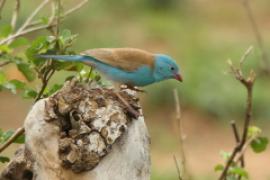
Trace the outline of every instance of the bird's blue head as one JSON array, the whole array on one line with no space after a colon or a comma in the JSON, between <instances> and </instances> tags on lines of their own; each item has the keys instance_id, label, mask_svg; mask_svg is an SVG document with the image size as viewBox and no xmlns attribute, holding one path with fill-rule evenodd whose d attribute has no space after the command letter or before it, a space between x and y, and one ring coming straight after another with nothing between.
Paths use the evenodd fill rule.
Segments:
<instances>
[{"instance_id":1,"label":"bird's blue head","mask_svg":"<svg viewBox=\"0 0 270 180\"><path fill-rule=\"evenodd\" d=\"M182 82L182 77L180 73L180 70L178 66L174 60L169 56L162 54L155 54L155 64L154 73L154 77L156 81L160 81L168 79L175 79Z\"/></svg>"}]
</instances>

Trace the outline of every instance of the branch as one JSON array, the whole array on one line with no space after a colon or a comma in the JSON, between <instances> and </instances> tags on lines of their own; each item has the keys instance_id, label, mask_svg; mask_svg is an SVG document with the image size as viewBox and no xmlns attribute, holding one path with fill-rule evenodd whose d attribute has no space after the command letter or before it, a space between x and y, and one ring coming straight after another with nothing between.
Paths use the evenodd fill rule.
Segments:
<instances>
[{"instance_id":1,"label":"branch","mask_svg":"<svg viewBox=\"0 0 270 180\"><path fill-rule=\"evenodd\" d=\"M72 8L68 10L65 12L64 13L63 17L64 16L67 16L77 10L84 6L88 1L89 0L84 0L82 1L78 4Z\"/></svg>"},{"instance_id":2,"label":"branch","mask_svg":"<svg viewBox=\"0 0 270 180\"><path fill-rule=\"evenodd\" d=\"M117 92L114 92L114 93L118 98L127 108L128 112L132 114L135 118L139 118L137 117L141 116L140 113L135 110L123 97L124 96L119 95L121 94Z\"/></svg>"},{"instance_id":3,"label":"branch","mask_svg":"<svg viewBox=\"0 0 270 180\"><path fill-rule=\"evenodd\" d=\"M5 39L4 38L1 42L0 40L0 45L2 45L6 43L12 41L10 40L14 40L14 39L30 33L44 29L45 29L55 26L55 24L47 24L49 25L44 25L32 28L30 28L20 33L17 33L10 36Z\"/></svg>"},{"instance_id":4,"label":"branch","mask_svg":"<svg viewBox=\"0 0 270 180\"><path fill-rule=\"evenodd\" d=\"M179 98L178 94L177 89L175 89L173 90L175 103L176 112L176 116L178 131L179 138L180 150L181 161L182 169L182 177L178 179L190 179L188 178L189 176L188 171L186 165L186 157L184 147L184 141L186 137L183 132L181 110ZM180 168L178 167L176 166L176 168Z\"/></svg>"},{"instance_id":5,"label":"branch","mask_svg":"<svg viewBox=\"0 0 270 180\"><path fill-rule=\"evenodd\" d=\"M87 0L83 0L83 1L79 3L79 4L63 13L60 17L60 21L62 21L65 17L69 15L75 11L79 9L89 1ZM42 21L40 20L36 20L34 21L26 27L29 27L38 26L42 24ZM55 19L55 15L53 15L53 13L52 14L50 20L50 21L54 21ZM55 10L52 10L52 12L54 12L55 14ZM55 7L54 5L53 7Z\"/></svg>"},{"instance_id":6,"label":"branch","mask_svg":"<svg viewBox=\"0 0 270 180\"><path fill-rule=\"evenodd\" d=\"M270 73L270 63L268 55L266 50L265 49L263 40L262 36L255 19L252 9L250 5L250 1L248 0L241 0L242 2L243 7L245 11L249 21L254 34L258 45L261 52L261 57L264 64L263 65L265 66L262 66L263 70L269 73Z\"/></svg>"},{"instance_id":7,"label":"branch","mask_svg":"<svg viewBox=\"0 0 270 180\"><path fill-rule=\"evenodd\" d=\"M18 137L24 133L24 127L19 127L21 128L18 128L14 134L4 143L1 145L0 149L0 153L4 150L10 145L14 142L12 141L15 141Z\"/></svg>"},{"instance_id":8,"label":"branch","mask_svg":"<svg viewBox=\"0 0 270 180\"><path fill-rule=\"evenodd\" d=\"M0 0L0 20L2 18L1 15L2 10L5 4L6 0Z\"/></svg>"},{"instance_id":9,"label":"branch","mask_svg":"<svg viewBox=\"0 0 270 180\"><path fill-rule=\"evenodd\" d=\"M235 139L237 144L241 143L240 142L240 138L239 133L237 127L235 123L235 121L231 121L231 124ZM241 163L241 167L244 167L245 166L244 159L244 155L240 157L242 158L240 159Z\"/></svg>"},{"instance_id":10,"label":"branch","mask_svg":"<svg viewBox=\"0 0 270 180\"><path fill-rule=\"evenodd\" d=\"M16 0L16 2L12 17L11 24L12 30L15 30L16 29L16 25L19 13L20 7L20 0Z\"/></svg>"},{"instance_id":11,"label":"branch","mask_svg":"<svg viewBox=\"0 0 270 180\"><path fill-rule=\"evenodd\" d=\"M173 155L174 160L177 171L178 176L178 180L183 180L182 176L181 178L180 168L177 160L175 155Z\"/></svg>"},{"instance_id":12,"label":"branch","mask_svg":"<svg viewBox=\"0 0 270 180\"><path fill-rule=\"evenodd\" d=\"M55 7L56 6L52 5L52 14L50 18L49 23L46 25L42 25L42 24L36 27L26 28L28 27L32 24L38 21L33 21L33 19L40 11L50 0L44 0L33 12L19 29L18 31L11 35L1 41L0 40L0 45L7 44L5 43L10 43L16 38L36 31L53 27L57 25L54 21L56 17L55 16ZM54 69L50 69L46 74L44 74L42 81L42 86L35 100L35 102L42 98L42 97L50 79L54 73ZM11 138L6 141L0 148L0 153L4 150L19 136L24 133L24 129L25 128L21 127L16 130L16 131ZM67 15L77 10L83 6L84 4L88 2L88 0L84 0L76 6L67 11L62 18ZM0 0L0 14L5 2L5 0ZM0 63L0 67L2 67L10 63L11 62L7 61L1 64ZM17 15L13 15L13 20L15 17L15 20ZM17 4L18 6L18 10L15 10L19 12L19 5ZM16 24L14 19L12 22ZM19 3L19 0L16 2Z\"/></svg>"},{"instance_id":13,"label":"branch","mask_svg":"<svg viewBox=\"0 0 270 180\"><path fill-rule=\"evenodd\" d=\"M2 63L0 63L0 67L2 67L11 63L11 61L6 61Z\"/></svg>"},{"instance_id":14,"label":"branch","mask_svg":"<svg viewBox=\"0 0 270 180\"><path fill-rule=\"evenodd\" d=\"M4 45L3 44L12 42L14 39L25 35L31 33L44 29L47 29L56 26L56 23L54 22L56 18L54 13L53 12L47 25L43 25L40 21L32 21L28 22L29 20L29 17L28 19L20 29L15 33L0 41L0 45ZM84 0L76 6L66 11L62 17L61 15L61 22L64 18L64 17L72 13L80 8L85 4L89 1L88 0ZM46 0L36 9L40 9L41 5L42 5L43 8L43 3L48 1L50 0ZM32 13L31 16L36 15L36 10L35 13ZM31 21L33 19L31 18L30 18ZM55 12L54 10L51 11ZM24 26L26 27L23 27Z\"/></svg>"},{"instance_id":15,"label":"branch","mask_svg":"<svg viewBox=\"0 0 270 180\"><path fill-rule=\"evenodd\" d=\"M230 157L226 163L225 167L221 174L218 180L222 180L226 179L227 173L229 169L229 168L235 160L237 154L243 151L244 148L247 141L248 129L250 124L252 113L252 91L256 76L255 72L251 70L248 76L249 77L244 77L240 64L240 68L235 68L237 67L233 66L231 61L227 61L233 74L236 79L243 84L247 91L247 95L246 108L243 131L240 142L235 146L232 153ZM250 48L248 48L243 57L247 58L247 55L251 52ZM242 155L240 157L244 155L242 153ZM242 62L244 61L243 59Z\"/></svg>"},{"instance_id":16,"label":"branch","mask_svg":"<svg viewBox=\"0 0 270 180\"><path fill-rule=\"evenodd\" d=\"M47 3L49 3L50 0L44 0L33 12L26 20L24 23L19 29L16 34L20 34L23 30L24 31L27 26L31 23L33 19L40 11Z\"/></svg>"},{"instance_id":17,"label":"branch","mask_svg":"<svg viewBox=\"0 0 270 180\"><path fill-rule=\"evenodd\" d=\"M240 142L240 139L237 127L235 123L235 121L231 121L231 124L234 135L236 142L237 146ZM245 165L244 160L244 154L242 154L239 159L240 159L240 164L243 169ZM240 178L242 178L239 174L237 179L240 180L242 179ZM238 162L237 160L236 162Z\"/></svg>"}]
</instances>

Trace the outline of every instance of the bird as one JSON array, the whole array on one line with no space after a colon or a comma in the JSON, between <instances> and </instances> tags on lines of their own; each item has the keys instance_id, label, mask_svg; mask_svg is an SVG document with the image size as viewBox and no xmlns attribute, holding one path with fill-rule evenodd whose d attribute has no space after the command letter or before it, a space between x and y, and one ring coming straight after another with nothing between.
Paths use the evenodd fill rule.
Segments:
<instances>
[{"instance_id":1,"label":"bird","mask_svg":"<svg viewBox=\"0 0 270 180\"><path fill-rule=\"evenodd\" d=\"M37 56L41 58L76 62L81 62L94 68L99 71L106 76L111 80L119 83L124 84L133 89L135 87L143 87L155 83L169 79L175 79L181 82L183 81L180 71L180 69L175 60L169 56L165 54L152 53L144 50L133 48L97 48L84 51L77 55L61 55L41 54Z\"/></svg>"}]
</instances>

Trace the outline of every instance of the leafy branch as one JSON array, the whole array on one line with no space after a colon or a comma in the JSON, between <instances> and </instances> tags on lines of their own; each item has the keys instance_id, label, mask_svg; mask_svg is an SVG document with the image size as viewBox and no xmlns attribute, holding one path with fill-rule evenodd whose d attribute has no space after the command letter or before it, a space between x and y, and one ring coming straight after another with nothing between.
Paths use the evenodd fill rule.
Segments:
<instances>
[{"instance_id":1,"label":"leafy branch","mask_svg":"<svg viewBox=\"0 0 270 180\"><path fill-rule=\"evenodd\" d=\"M19 14L21 0L16 0L16 2L10 24L4 26L0 31L0 61L5 60L0 63L0 68L9 65L16 65L18 70L23 74L28 82L34 81L37 76L41 83L41 87L38 91L34 89L26 82L14 79L9 81L4 72L0 69L0 90L9 90L13 93L16 94L18 90L23 92L22 95L25 98L32 98L35 102L50 95L62 87L62 85L56 84L49 88L49 82L56 71L63 70L74 71L78 72L82 70L83 65L69 62L48 61L38 58L37 54L43 53L60 54L73 54L74 52L69 50L78 35L74 35L68 30L60 31L60 24L65 17L82 7L89 0L84 0L75 6L62 13L62 6L60 0L45 0L30 14L21 27L16 28L17 21ZM35 39L25 51L26 61L25 57L15 56L11 53L18 47L29 45L29 43L27 39L20 37L41 29L48 29L52 36L40 36ZM24 133L24 128L20 127L11 135L3 141L1 141L0 153L5 149ZM51 14L49 18L35 19L36 15L51 1ZM4 1L0 1L0 13L6 2Z\"/></svg>"},{"instance_id":2,"label":"leafy branch","mask_svg":"<svg viewBox=\"0 0 270 180\"><path fill-rule=\"evenodd\" d=\"M221 165L217 165L215 169L222 171L219 180L223 180L229 177L237 177L237 179L241 179L243 177L247 177L248 176L247 172L243 169L245 165L244 156L245 151L250 144L252 148L256 153L256 147L252 146L253 142L263 138L258 136L260 132L259 128L250 126L252 116L253 96L252 98L253 89L256 77L256 74L252 69L246 77L242 70L243 63L244 63L248 55L249 55L253 48L251 46L244 54L241 59L239 67L234 66L230 60L228 62L230 69L236 80L238 80L245 88L247 92L246 109L244 121L243 130L241 137L240 138L238 130L234 121L231 122L231 124L236 142L236 144L231 153L227 154L225 159L226 161L225 166ZM264 142L259 142L255 145L262 149L266 148L268 141ZM237 165L240 161L240 167Z\"/></svg>"},{"instance_id":3,"label":"leafy branch","mask_svg":"<svg viewBox=\"0 0 270 180\"><path fill-rule=\"evenodd\" d=\"M39 30L51 28L56 26L57 24L57 16L55 12L56 6L57 3L52 2L52 12L50 17L46 23L47 20L45 19L34 20L34 19L39 12L51 1L49 0L44 0L28 17L22 25L18 30L10 35L6 38L0 41L0 45L6 44L6 43L10 44L15 39L19 37ZM84 0L78 4L74 7L68 10L61 15L60 18L61 21L67 16L80 8L85 4L89 1L88 0ZM13 17L16 17L17 20L17 15L19 11L19 8L15 8L14 14ZM16 22L14 19L13 25L14 27L16 26ZM46 22L44 25L44 21Z\"/></svg>"}]
</instances>

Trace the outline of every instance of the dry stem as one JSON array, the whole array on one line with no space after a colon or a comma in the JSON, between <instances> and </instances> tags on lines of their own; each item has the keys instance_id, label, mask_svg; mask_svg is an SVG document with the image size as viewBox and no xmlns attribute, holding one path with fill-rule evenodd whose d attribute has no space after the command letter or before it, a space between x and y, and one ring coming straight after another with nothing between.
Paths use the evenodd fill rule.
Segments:
<instances>
[{"instance_id":1,"label":"dry stem","mask_svg":"<svg viewBox=\"0 0 270 180\"><path fill-rule=\"evenodd\" d=\"M0 0L0 20L2 18L1 15L2 10L5 4L6 0Z\"/></svg>"},{"instance_id":2,"label":"dry stem","mask_svg":"<svg viewBox=\"0 0 270 180\"><path fill-rule=\"evenodd\" d=\"M261 52L261 56L263 64L262 63L262 68L264 72L270 73L270 64L269 57L265 48L263 40L261 33L259 29L253 13L252 9L250 5L250 0L241 0L243 5L243 7L245 11L251 26L252 30L254 34L258 45Z\"/></svg>"},{"instance_id":3,"label":"dry stem","mask_svg":"<svg viewBox=\"0 0 270 180\"><path fill-rule=\"evenodd\" d=\"M13 13L11 23L12 30L15 30L16 29L16 25L19 13L20 7L20 0L16 0L16 2Z\"/></svg>"},{"instance_id":4,"label":"dry stem","mask_svg":"<svg viewBox=\"0 0 270 180\"><path fill-rule=\"evenodd\" d=\"M226 179L229 168L235 160L238 153L239 155L239 160L242 156L243 158L244 153L241 154L241 153L245 147L245 145L247 142L248 129L250 124L252 113L252 93L253 87L255 80L256 75L255 75L254 71L251 70L248 76L249 77L244 77L240 64L240 68L236 68L236 67L232 65L231 61L229 61L230 68L235 78L243 84L247 91L246 111L245 115L243 131L240 141L236 144L230 157L226 163L225 167L221 174L218 180L222 180ZM243 58L242 63L247 56L251 51L250 48L249 48L244 55L244 59Z\"/></svg>"},{"instance_id":5,"label":"dry stem","mask_svg":"<svg viewBox=\"0 0 270 180\"><path fill-rule=\"evenodd\" d=\"M180 150L181 161L182 169L182 175L179 173L181 172L179 168L179 166L176 166L179 176L179 180L184 179L190 179L188 173L188 171L186 165L186 157L184 148L184 144L185 136L183 132L182 122L181 115L181 110L179 98L178 94L177 89L174 89L173 93L174 93L175 104L176 112L176 116L178 131L179 136Z\"/></svg>"}]
</instances>

